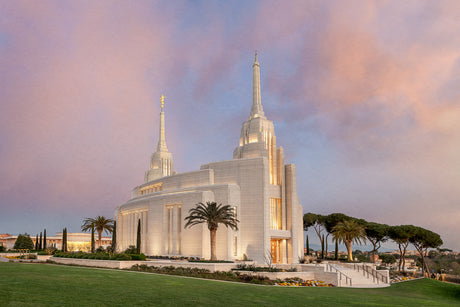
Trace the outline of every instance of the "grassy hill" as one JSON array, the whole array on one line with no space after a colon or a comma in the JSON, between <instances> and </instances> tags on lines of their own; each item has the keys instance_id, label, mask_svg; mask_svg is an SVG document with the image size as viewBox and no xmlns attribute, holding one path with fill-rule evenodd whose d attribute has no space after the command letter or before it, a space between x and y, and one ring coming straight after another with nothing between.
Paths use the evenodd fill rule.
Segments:
<instances>
[{"instance_id":1,"label":"grassy hill","mask_svg":"<svg viewBox=\"0 0 460 307\"><path fill-rule=\"evenodd\" d=\"M427 279L406 282L394 285L388 288L366 289L331 288L291 288L242 284L142 273L40 264L10 263L0 263L0 306L11 305L55 306L72 305L167 305L186 306L207 305L218 306L222 305L241 306L255 305L272 306L417 306L460 306L460 286Z\"/></svg>"}]
</instances>

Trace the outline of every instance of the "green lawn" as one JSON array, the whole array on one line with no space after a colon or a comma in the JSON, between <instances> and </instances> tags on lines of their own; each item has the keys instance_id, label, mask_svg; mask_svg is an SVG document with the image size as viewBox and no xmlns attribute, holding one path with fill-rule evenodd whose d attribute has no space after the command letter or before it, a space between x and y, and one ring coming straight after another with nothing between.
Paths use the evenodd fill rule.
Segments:
<instances>
[{"instance_id":1,"label":"green lawn","mask_svg":"<svg viewBox=\"0 0 460 307\"><path fill-rule=\"evenodd\" d=\"M460 306L460 286L426 279L401 283L388 288L368 289L324 288L290 288L241 284L142 273L62 266L44 264L0 263L0 306L29 305L57 306L68 305L126 305L174 305L178 306L225 305L230 306L241 305L278 306L283 305L298 306Z\"/></svg>"}]
</instances>

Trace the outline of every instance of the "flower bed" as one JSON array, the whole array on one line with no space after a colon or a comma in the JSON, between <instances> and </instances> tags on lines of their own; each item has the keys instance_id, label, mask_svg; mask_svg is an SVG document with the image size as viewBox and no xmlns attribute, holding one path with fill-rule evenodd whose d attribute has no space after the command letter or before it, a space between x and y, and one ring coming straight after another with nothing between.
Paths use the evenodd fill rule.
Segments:
<instances>
[{"instance_id":1,"label":"flower bed","mask_svg":"<svg viewBox=\"0 0 460 307\"><path fill-rule=\"evenodd\" d=\"M11 260L22 259L37 259L37 256L35 254L31 254L29 255L25 255L9 256L3 256L3 257Z\"/></svg>"},{"instance_id":2,"label":"flower bed","mask_svg":"<svg viewBox=\"0 0 460 307\"><path fill-rule=\"evenodd\" d=\"M212 272L208 269L192 268L188 268L169 266L160 267L152 266L148 266L144 264L139 265L135 264L129 270L136 271L155 273L171 275L175 275L193 277L208 279L222 280L229 281L260 284L271 285L275 284L275 282L266 277L262 276L242 274L238 272L228 271L230 272L218 271Z\"/></svg>"},{"instance_id":3,"label":"flower bed","mask_svg":"<svg viewBox=\"0 0 460 307\"><path fill-rule=\"evenodd\" d=\"M416 277L410 276L395 276L391 278L390 282L392 283L396 283L400 282L405 281L416 279Z\"/></svg>"},{"instance_id":4,"label":"flower bed","mask_svg":"<svg viewBox=\"0 0 460 307\"><path fill-rule=\"evenodd\" d=\"M276 285L280 286L301 287L336 287L333 284L324 282L325 281L311 280L305 280L293 279L291 280L277 281Z\"/></svg>"}]
</instances>

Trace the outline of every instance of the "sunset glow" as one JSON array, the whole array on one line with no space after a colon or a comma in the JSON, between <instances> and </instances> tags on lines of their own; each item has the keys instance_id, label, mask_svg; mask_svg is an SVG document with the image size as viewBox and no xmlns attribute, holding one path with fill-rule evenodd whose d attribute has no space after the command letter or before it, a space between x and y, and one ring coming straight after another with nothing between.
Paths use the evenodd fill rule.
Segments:
<instances>
[{"instance_id":1,"label":"sunset glow","mask_svg":"<svg viewBox=\"0 0 460 307\"><path fill-rule=\"evenodd\" d=\"M131 188L143 181L145 170L149 168L150 155L156 148L161 94L165 95L167 148L174 156L174 170L181 172L196 170L205 163L232 159L233 149L238 146L241 123L247 119L253 98L251 82L254 51L258 51L261 73L262 97L265 115L274 121L278 142L286 151L286 162L296 163L298 193L304 211L325 214L336 212L392 225L413 224L440 233L446 247L460 251L460 50L460 1L246 1L228 3L224 1L0 1L0 233L29 233L34 235L45 227L50 234L66 228L78 233L83 218L98 215L112 217L116 207L130 198Z\"/></svg>"}]
</instances>

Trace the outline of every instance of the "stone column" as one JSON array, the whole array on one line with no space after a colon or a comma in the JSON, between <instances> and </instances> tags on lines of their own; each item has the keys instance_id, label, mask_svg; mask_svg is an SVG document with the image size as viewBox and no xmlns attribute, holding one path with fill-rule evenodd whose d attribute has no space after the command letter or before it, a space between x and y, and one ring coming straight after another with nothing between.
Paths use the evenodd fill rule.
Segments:
<instances>
[{"instance_id":1,"label":"stone column","mask_svg":"<svg viewBox=\"0 0 460 307\"><path fill-rule=\"evenodd\" d=\"M123 224L123 215L119 212L118 211L117 218L117 229L116 227L117 237L116 248L119 249L122 245L123 239L123 235L122 231L119 230L124 229Z\"/></svg>"},{"instance_id":2,"label":"stone column","mask_svg":"<svg viewBox=\"0 0 460 307\"><path fill-rule=\"evenodd\" d=\"M145 212L142 212L142 225L141 229L142 233L142 247L141 251L144 253L146 253L147 249L147 244L146 246L147 240L147 221L146 214L147 216L147 211L143 211Z\"/></svg>"}]
</instances>

